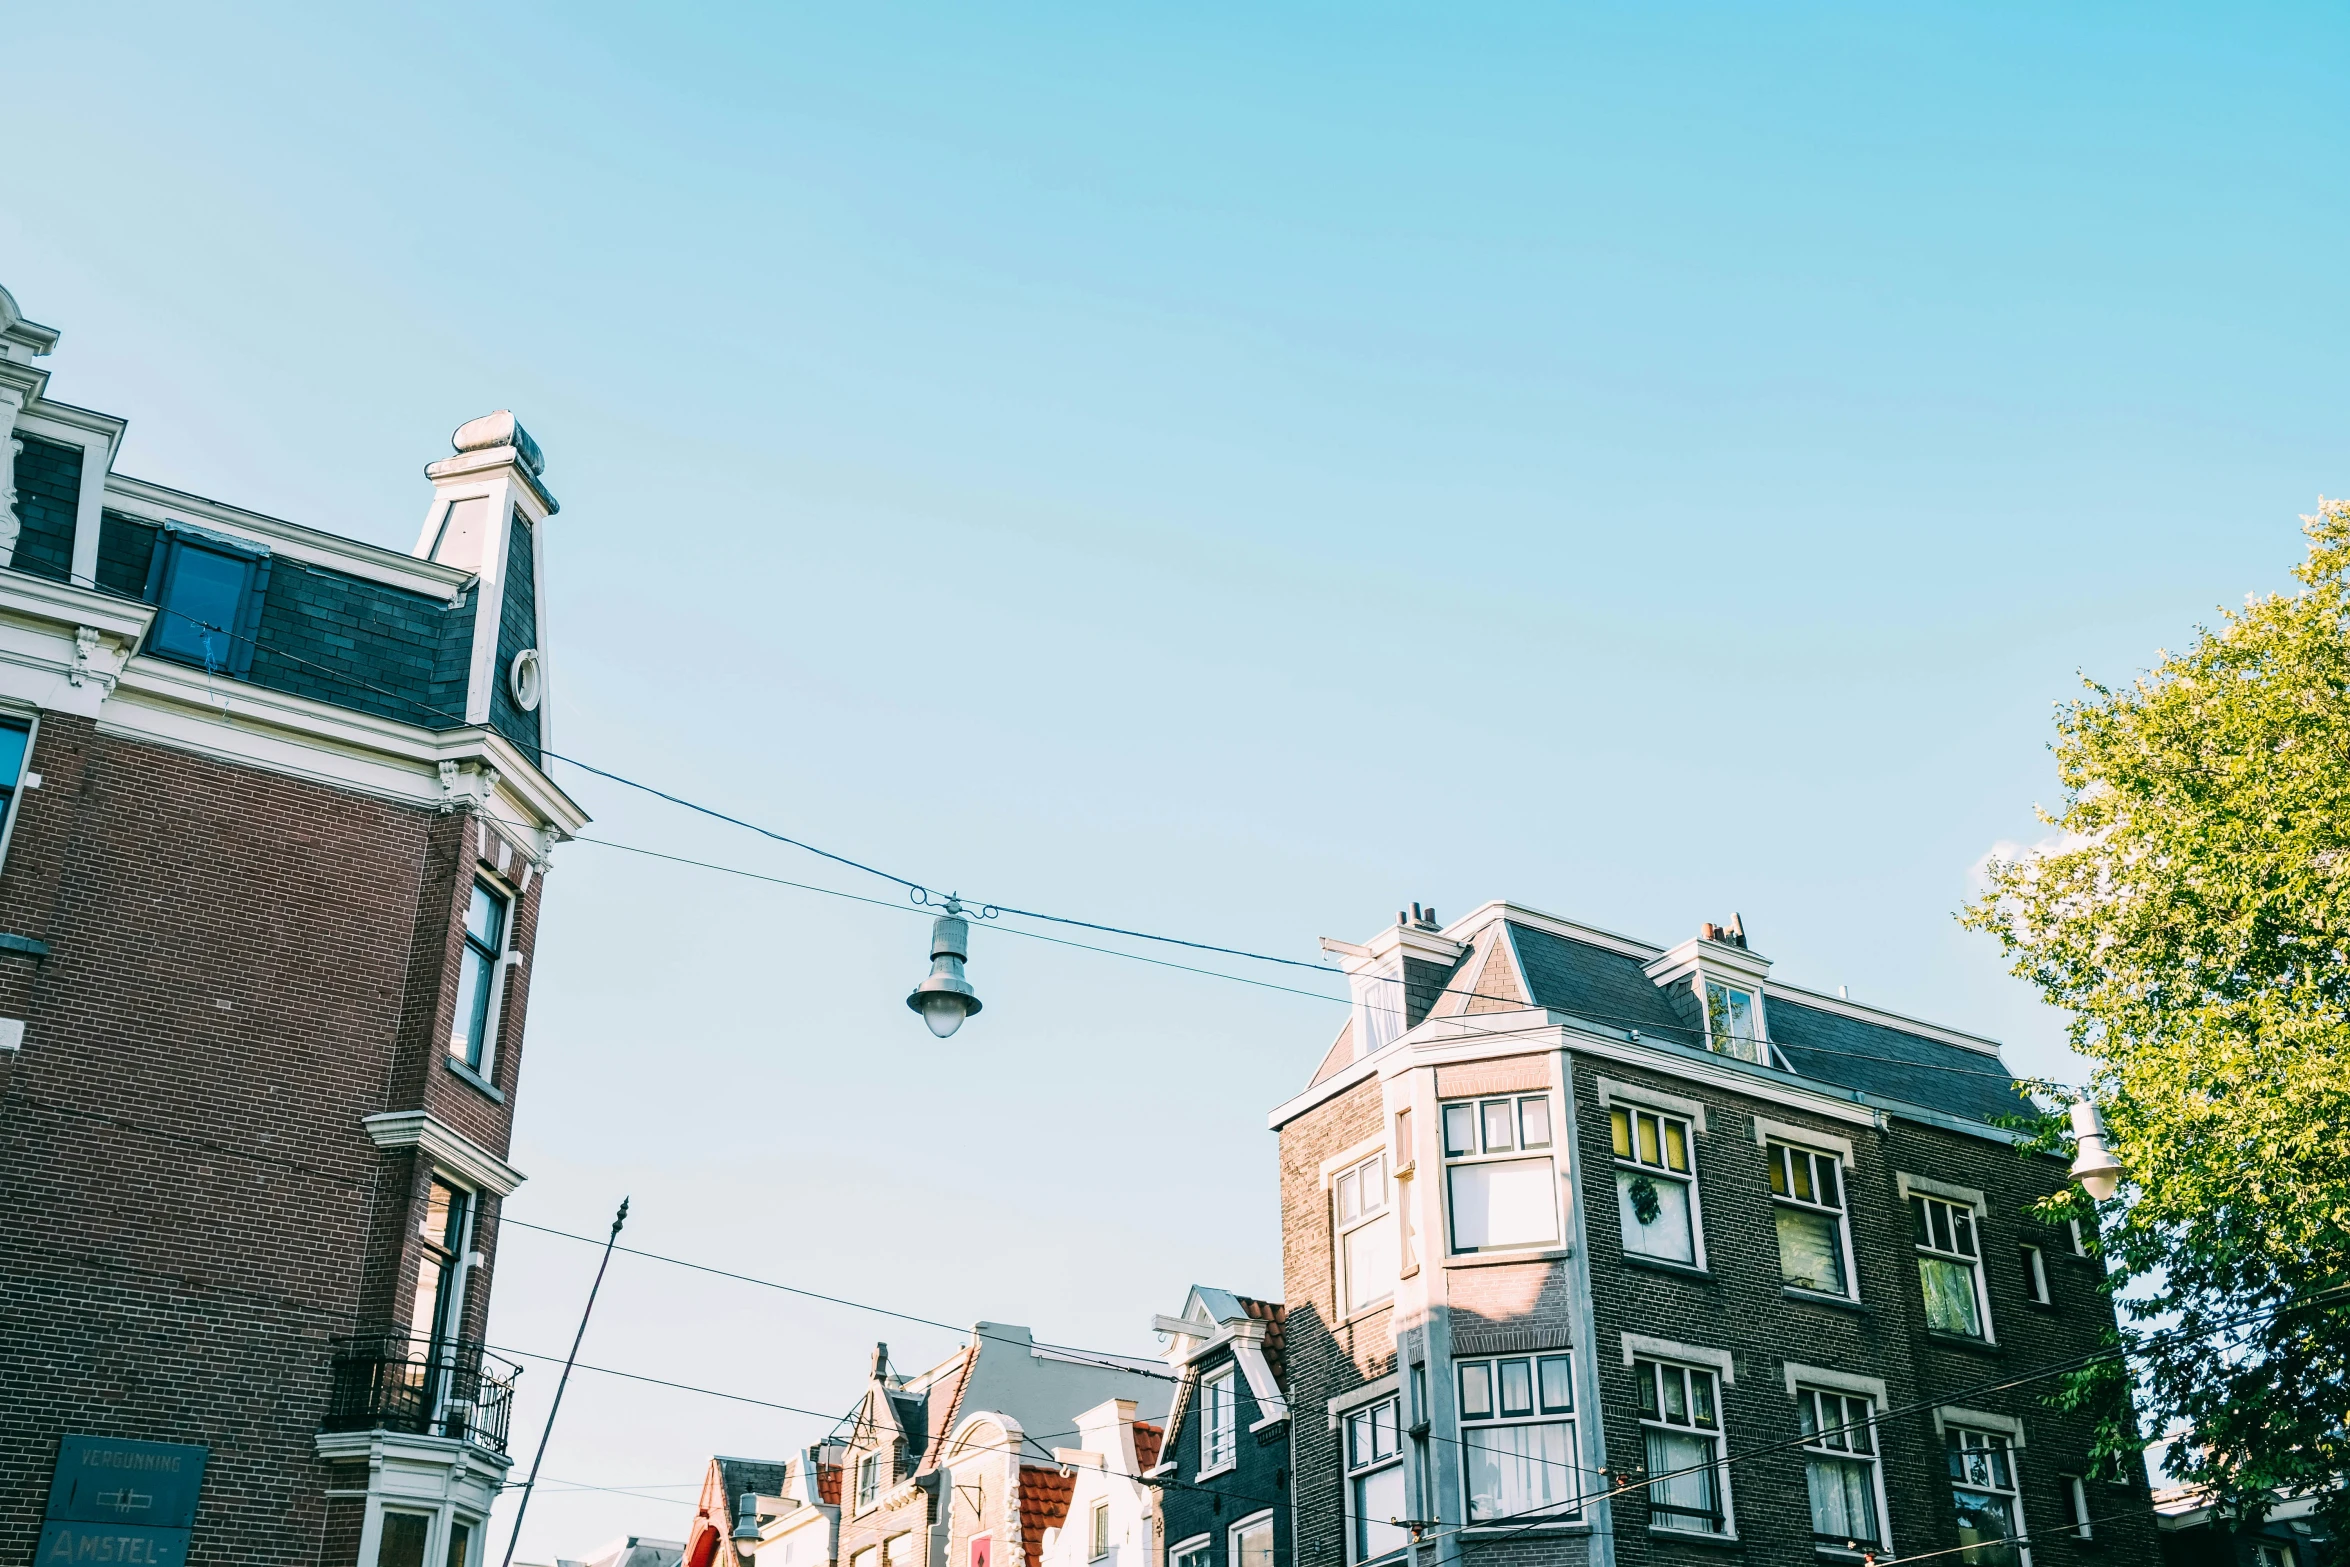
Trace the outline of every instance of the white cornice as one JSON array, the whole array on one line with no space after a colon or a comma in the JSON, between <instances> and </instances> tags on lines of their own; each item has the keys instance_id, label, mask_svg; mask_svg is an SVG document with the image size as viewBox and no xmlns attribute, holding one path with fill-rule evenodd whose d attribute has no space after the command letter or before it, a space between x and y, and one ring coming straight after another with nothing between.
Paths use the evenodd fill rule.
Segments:
<instances>
[{"instance_id":1,"label":"white cornice","mask_svg":"<svg viewBox=\"0 0 2350 1567\"><path fill-rule=\"evenodd\" d=\"M419 1147L434 1163L496 1197L507 1196L527 1178L520 1171L421 1109L380 1113L363 1118L362 1124L378 1148Z\"/></svg>"},{"instance_id":2,"label":"white cornice","mask_svg":"<svg viewBox=\"0 0 2350 1567\"><path fill-rule=\"evenodd\" d=\"M107 501L113 509L157 523L175 516L202 520L207 525L270 545L275 553L447 602L453 601L472 579L471 574L451 567L246 510L239 507L120 474L107 475Z\"/></svg>"},{"instance_id":3,"label":"white cornice","mask_svg":"<svg viewBox=\"0 0 2350 1567\"><path fill-rule=\"evenodd\" d=\"M19 422L39 420L86 437L94 437L103 450L103 461L95 466L102 472L110 468L127 421L119 417L50 400L36 392L26 404ZM86 448L92 443L86 439L80 443Z\"/></svg>"}]
</instances>

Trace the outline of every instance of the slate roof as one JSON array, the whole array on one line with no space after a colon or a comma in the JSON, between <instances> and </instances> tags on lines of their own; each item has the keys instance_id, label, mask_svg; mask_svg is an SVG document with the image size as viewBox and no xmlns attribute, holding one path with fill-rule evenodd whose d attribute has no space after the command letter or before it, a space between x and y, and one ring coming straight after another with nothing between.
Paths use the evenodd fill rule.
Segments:
<instances>
[{"instance_id":1,"label":"slate roof","mask_svg":"<svg viewBox=\"0 0 2350 1567\"><path fill-rule=\"evenodd\" d=\"M1860 1019L1770 993L1765 1002L1766 1029L1798 1076L1976 1121L2033 1113L1997 1057L1925 1034ZM1507 926L1536 1004L1669 1045L1703 1048L1703 1032L1696 1018L1679 1014L1668 994L1643 973L1644 959L1513 921Z\"/></svg>"},{"instance_id":2,"label":"slate roof","mask_svg":"<svg viewBox=\"0 0 2350 1567\"><path fill-rule=\"evenodd\" d=\"M729 1511L739 1507L740 1498L746 1492L767 1495L779 1495L787 1478L786 1462L737 1458L720 1455L713 1458L713 1463L717 1466Z\"/></svg>"}]
</instances>

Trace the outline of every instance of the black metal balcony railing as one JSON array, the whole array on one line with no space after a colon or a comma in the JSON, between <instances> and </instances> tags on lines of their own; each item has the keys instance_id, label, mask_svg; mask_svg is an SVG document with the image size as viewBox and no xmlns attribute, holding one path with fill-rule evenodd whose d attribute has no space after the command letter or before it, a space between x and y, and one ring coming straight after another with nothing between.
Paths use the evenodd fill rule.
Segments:
<instances>
[{"instance_id":1,"label":"black metal balcony railing","mask_svg":"<svg viewBox=\"0 0 2350 1567\"><path fill-rule=\"evenodd\" d=\"M500 1453L506 1452L514 1381L522 1368L486 1352L478 1341L448 1340L428 1344L401 1332L332 1339L332 1390L323 1429L330 1431L384 1429L457 1439Z\"/></svg>"}]
</instances>

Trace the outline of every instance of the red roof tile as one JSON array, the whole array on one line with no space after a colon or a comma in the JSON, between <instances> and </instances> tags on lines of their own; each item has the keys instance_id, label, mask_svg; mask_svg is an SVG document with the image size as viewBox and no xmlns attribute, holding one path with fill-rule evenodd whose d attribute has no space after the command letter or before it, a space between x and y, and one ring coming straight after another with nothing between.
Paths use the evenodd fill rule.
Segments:
<instances>
[{"instance_id":1,"label":"red roof tile","mask_svg":"<svg viewBox=\"0 0 2350 1567\"><path fill-rule=\"evenodd\" d=\"M1064 1525L1074 1489L1074 1476L1051 1467L1022 1465L1019 1474L1020 1515L1025 1561L1032 1564L1042 1558L1042 1537L1045 1529Z\"/></svg>"},{"instance_id":2,"label":"red roof tile","mask_svg":"<svg viewBox=\"0 0 2350 1567\"><path fill-rule=\"evenodd\" d=\"M1157 1464L1163 1441L1164 1433L1160 1426L1148 1422L1137 1420L1134 1425L1134 1441L1138 1471L1146 1473Z\"/></svg>"},{"instance_id":3,"label":"red roof tile","mask_svg":"<svg viewBox=\"0 0 2350 1567\"><path fill-rule=\"evenodd\" d=\"M840 1505L842 1490L843 1465L818 1465L816 1472L818 1501L828 1505Z\"/></svg>"},{"instance_id":4,"label":"red roof tile","mask_svg":"<svg viewBox=\"0 0 2350 1567\"><path fill-rule=\"evenodd\" d=\"M1264 1350L1268 1364L1277 1385L1286 1388L1284 1355L1285 1339L1285 1307L1283 1303L1263 1301L1243 1296L1234 1296L1250 1316L1264 1322L1267 1326Z\"/></svg>"}]
</instances>

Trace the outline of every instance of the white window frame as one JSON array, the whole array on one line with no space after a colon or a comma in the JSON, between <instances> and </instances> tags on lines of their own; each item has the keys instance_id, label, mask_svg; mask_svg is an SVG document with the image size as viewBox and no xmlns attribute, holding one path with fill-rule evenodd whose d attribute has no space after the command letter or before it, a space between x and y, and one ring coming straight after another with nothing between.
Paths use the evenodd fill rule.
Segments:
<instances>
[{"instance_id":1,"label":"white window frame","mask_svg":"<svg viewBox=\"0 0 2350 1567\"><path fill-rule=\"evenodd\" d=\"M1763 991L1761 985L1739 978L1713 975L1701 968L1697 976L1697 992L1701 1016L1705 1023L1705 1047L1713 1053L1767 1067L1773 1065L1773 1054L1763 1013ZM1717 1030L1713 997L1716 990L1746 996L1750 1020L1750 1034L1743 1039L1753 1053L1724 1047L1723 1040L1737 1041L1741 1036Z\"/></svg>"},{"instance_id":2,"label":"white window frame","mask_svg":"<svg viewBox=\"0 0 2350 1567\"><path fill-rule=\"evenodd\" d=\"M1855 1386L1852 1379L1841 1377L1831 1381L1790 1365L1788 1372L1789 1387L1798 1403L1799 1452L1805 1455L1808 1507L1809 1465L1813 1458L1837 1462L1868 1464L1878 1538L1851 1550L1814 1535L1814 1551L1839 1556L1882 1555L1891 1549L1888 1496L1885 1483L1881 1422L1885 1400L1882 1386ZM1825 1431L1821 1423L1826 1411L1816 1400L1834 1398L1861 1405L1865 1412L1861 1420L1853 1420L1849 1407L1838 1410L1839 1418L1846 1426L1864 1426L1869 1451L1863 1453L1837 1447L1829 1436L1800 1437L1805 1401L1809 1398L1816 1431Z\"/></svg>"},{"instance_id":3,"label":"white window frame","mask_svg":"<svg viewBox=\"0 0 2350 1567\"><path fill-rule=\"evenodd\" d=\"M2086 1478L2078 1474L2065 1475L2067 1506L2072 1515L2072 1534L2074 1538L2085 1541L2093 1539L2093 1517L2090 1505Z\"/></svg>"},{"instance_id":4,"label":"white window frame","mask_svg":"<svg viewBox=\"0 0 2350 1567\"><path fill-rule=\"evenodd\" d=\"M1926 1311L1923 1261L1930 1259L1969 1268L1981 1331L1978 1342L1996 1343L1983 1253L1982 1206L1945 1189L1941 1190L1905 1181L1903 1195L1914 1220L1920 1211L1913 1205L1924 1203L1930 1237L1922 1242L1913 1237L1913 1255L1920 1263L1916 1271L1919 1282L1921 1318ZM1931 1238L1931 1217L1936 1207L1949 1211L1947 1222L1952 1234L1952 1249L1942 1250ZM1967 1335L1948 1328L1940 1328L1927 1321L1928 1331L1966 1340ZM1961 1237L1957 1227L1962 1216L1967 1227L1964 1239L1972 1245L1972 1252L1957 1250Z\"/></svg>"},{"instance_id":5,"label":"white window frame","mask_svg":"<svg viewBox=\"0 0 2350 1567\"><path fill-rule=\"evenodd\" d=\"M1635 1397L1635 1422L1642 1435L1644 1464L1648 1431L1655 1430L1711 1442L1712 1468L1721 1526L1717 1531L1657 1522L1652 1499L1649 1526L1651 1532L1713 1540L1736 1540L1737 1533L1726 1453L1726 1411L1722 1389L1731 1381L1718 1365L1695 1359L1672 1359L1641 1346L1632 1361L1636 1377L1644 1379L1644 1387L1658 1394L1657 1413L1653 1418ZM1710 1430L1696 1425L1693 1411L1687 1423L1675 1423L1669 1418L1656 1377L1674 1371L1686 1378L1685 1409L1694 1404L1694 1380L1702 1376L1710 1382L1714 1422ZM1628 1334L1627 1349L1633 1348Z\"/></svg>"},{"instance_id":6,"label":"white window frame","mask_svg":"<svg viewBox=\"0 0 2350 1567\"><path fill-rule=\"evenodd\" d=\"M1408 1535L1388 1550L1369 1556L1360 1551L1362 1527L1369 1521L1358 1516L1357 1485L1363 1478L1392 1471L1407 1484L1400 1391L1391 1385L1378 1397L1354 1405L1338 1414L1345 1534L1344 1561L1351 1567L1364 1567L1365 1563L1395 1561L1406 1557L1409 1550ZM1376 1411L1384 1407L1391 1411L1396 1442L1393 1453L1359 1465L1355 1460L1356 1420L1369 1415L1376 1426ZM1407 1508L1411 1502L1407 1491L1404 1499ZM1387 1520L1374 1520L1384 1526Z\"/></svg>"},{"instance_id":7,"label":"white window frame","mask_svg":"<svg viewBox=\"0 0 2350 1567\"><path fill-rule=\"evenodd\" d=\"M1994 1423L1956 1411L1937 1411L1936 1423L1944 1442L1948 1479L1953 1492L1961 1490L2002 1497L2009 1503L2011 1538L2019 1567L2031 1567L2029 1528L2024 1515L2023 1492L2018 1456L2024 1445L2014 1422L2003 1420ZM1966 1448L1965 1437L1995 1439L2005 1455L2008 1483L2005 1487L1975 1483L1948 1472L1947 1457L1951 1451L1985 1450Z\"/></svg>"},{"instance_id":8,"label":"white window frame","mask_svg":"<svg viewBox=\"0 0 2350 1567\"><path fill-rule=\"evenodd\" d=\"M1563 1127L1557 1093L1548 1087L1440 1100L1436 1107L1437 1144L1444 1170L1443 1200L1447 1253L1452 1258L1551 1253L1565 1245L1564 1222L1558 1190ZM1543 1185L1550 1204L1550 1238L1473 1247L1462 1245L1454 1195L1455 1172L1476 1166L1539 1162L1545 1169ZM1496 1146L1490 1136L1490 1114L1506 1107L1511 1137L1507 1146ZM1471 1136L1467 1152L1454 1153L1455 1113L1464 1110L1469 1118ZM1529 1107L1536 1105L1548 1131L1548 1141L1531 1145L1527 1139Z\"/></svg>"},{"instance_id":9,"label":"white window frame","mask_svg":"<svg viewBox=\"0 0 2350 1567\"><path fill-rule=\"evenodd\" d=\"M1112 1550L1110 1506L1106 1498L1094 1500L1089 1510L1088 1561L1106 1560ZM898 1564L884 1562L886 1567L898 1567Z\"/></svg>"},{"instance_id":10,"label":"white window frame","mask_svg":"<svg viewBox=\"0 0 2350 1567\"><path fill-rule=\"evenodd\" d=\"M1764 1143L1772 1181L1787 1185L1785 1193L1770 1184L1769 1193L1772 1205L1833 1218L1845 1281L1842 1291L1813 1289L1787 1280L1782 1248L1782 1287L1798 1294L1853 1301L1859 1300L1856 1260L1852 1243L1849 1208L1850 1154L1775 1136ZM1834 1170L1839 1199L1833 1204L1798 1196L1794 1189L1793 1161L1799 1157L1813 1161L1811 1173L1815 1195L1818 1190L1819 1160Z\"/></svg>"},{"instance_id":11,"label":"white window frame","mask_svg":"<svg viewBox=\"0 0 2350 1567\"><path fill-rule=\"evenodd\" d=\"M1397 1195L1386 1148L1382 1147L1367 1158L1335 1172L1331 1180L1333 1256L1341 1320L1390 1305L1394 1297L1396 1277L1385 1278L1385 1292L1356 1303L1353 1247L1357 1236L1369 1236L1379 1224L1386 1224L1395 1243L1398 1275L1401 1262L1400 1230L1397 1224ZM1375 1180L1379 1188L1378 1207L1371 1207L1361 1199L1366 1179ZM1351 1189L1357 1200L1354 1215L1347 1217L1345 1199Z\"/></svg>"},{"instance_id":12,"label":"white window frame","mask_svg":"<svg viewBox=\"0 0 2350 1567\"><path fill-rule=\"evenodd\" d=\"M1402 958L1398 954L1350 975L1353 1004L1355 1059L1361 1060L1385 1048L1406 1031L1406 1012Z\"/></svg>"},{"instance_id":13,"label":"white window frame","mask_svg":"<svg viewBox=\"0 0 2350 1567\"><path fill-rule=\"evenodd\" d=\"M509 971L520 958L514 946L514 928L521 898L517 890L487 865L476 862L458 918L460 986L466 956L476 949L465 923L473 888L484 888L501 906L496 952L488 959L488 1000L482 1016L478 1065L468 1062L459 1046L458 1027L467 1020L454 1016L445 1054L450 1062L483 1083L494 1083L502 1040L502 1012Z\"/></svg>"},{"instance_id":14,"label":"white window frame","mask_svg":"<svg viewBox=\"0 0 2350 1567\"><path fill-rule=\"evenodd\" d=\"M1460 1480L1463 1526L1521 1528L1535 1521L1546 1524L1583 1522L1584 1471L1581 1462L1581 1423L1575 1401L1576 1366L1571 1352L1556 1351L1470 1356L1453 1361L1454 1392L1461 1442ZM1474 1516L1469 1474L1472 1433L1488 1430L1555 1425L1566 1428L1569 1501L1547 1510L1531 1510L1480 1520ZM1504 1413L1500 1370L1506 1362L1525 1365L1532 1402L1523 1414ZM1553 1360L1565 1366L1568 1400L1564 1408L1553 1408L1542 1400L1542 1364ZM1490 1415L1471 1415L1468 1394L1472 1371L1484 1373Z\"/></svg>"},{"instance_id":15,"label":"white window frame","mask_svg":"<svg viewBox=\"0 0 2350 1567\"><path fill-rule=\"evenodd\" d=\"M1201 1378L1199 1404L1201 1431L1201 1466L1194 1481L1203 1481L1235 1469L1237 1462L1238 1406L1238 1364L1228 1363ZM1221 1420L1219 1416L1219 1389L1221 1393Z\"/></svg>"},{"instance_id":16,"label":"white window frame","mask_svg":"<svg viewBox=\"0 0 2350 1567\"><path fill-rule=\"evenodd\" d=\"M2297 1567L2297 1555L2291 1543L2277 1540L2257 1540L2252 1542L2254 1567L2271 1567L2272 1562L2277 1567Z\"/></svg>"},{"instance_id":17,"label":"white window frame","mask_svg":"<svg viewBox=\"0 0 2350 1567\"><path fill-rule=\"evenodd\" d=\"M37 780L40 776L33 771L33 762L40 731L40 714L38 710L21 711L13 707L0 707L0 719L11 723L23 722L27 725L23 757L16 778L11 781L12 786L4 820L0 820L0 869L5 867L13 834L28 786L28 780Z\"/></svg>"},{"instance_id":18,"label":"white window frame","mask_svg":"<svg viewBox=\"0 0 2350 1567\"><path fill-rule=\"evenodd\" d=\"M2024 1281L2026 1288L2026 1298L2029 1303L2043 1306L2053 1304L2044 1248L2031 1242L2021 1242L2019 1259L2024 1265Z\"/></svg>"},{"instance_id":19,"label":"white window frame","mask_svg":"<svg viewBox=\"0 0 2350 1567\"><path fill-rule=\"evenodd\" d=\"M1683 1186L1688 1209L1692 1260L1685 1261L1631 1248L1628 1233L1619 1235L1622 1255L1666 1266L1709 1271L1696 1160L1699 1120L1674 1107L1652 1106L1633 1099L1618 1097L1608 1107L1613 1154L1616 1119L1624 1116L1630 1155L1614 1154L1610 1190L1617 1195L1619 1217L1624 1203L1624 1175L1645 1175L1653 1182L1663 1179ZM1657 1123L1659 1162L1652 1164L1640 1159L1639 1127L1642 1116ZM1670 1163L1670 1141L1664 1129L1668 1123L1680 1126L1688 1169L1684 1172L1672 1170Z\"/></svg>"},{"instance_id":20,"label":"white window frame","mask_svg":"<svg viewBox=\"0 0 2350 1567\"><path fill-rule=\"evenodd\" d=\"M1214 1537L1212 1532L1203 1532L1168 1546L1168 1561L1171 1567L1212 1567L1212 1552Z\"/></svg>"},{"instance_id":21,"label":"white window frame","mask_svg":"<svg viewBox=\"0 0 2350 1567\"><path fill-rule=\"evenodd\" d=\"M1277 1533L1274 1508L1265 1508L1244 1517L1229 1526L1226 1532L1226 1567L1242 1567L1240 1536L1260 1525L1275 1532L1273 1555L1277 1558ZM1204 1535L1199 1538L1203 1548L1211 1537Z\"/></svg>"},{"instance_id":22,"label":"white window frame","mask_svg":"<svg viewBox=\"0 0 2350 1567\"><path fill-rule=\"evenodd\" d=\"M875 1450L859 1456L852 1472L853 1515L864 1513L876 1506L883 1489L881 1477L881 1451ZM868 1484L867 1465L871 1466L871 1484Z\"/></svg>"}]
</instances>

